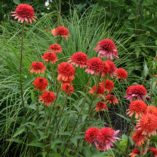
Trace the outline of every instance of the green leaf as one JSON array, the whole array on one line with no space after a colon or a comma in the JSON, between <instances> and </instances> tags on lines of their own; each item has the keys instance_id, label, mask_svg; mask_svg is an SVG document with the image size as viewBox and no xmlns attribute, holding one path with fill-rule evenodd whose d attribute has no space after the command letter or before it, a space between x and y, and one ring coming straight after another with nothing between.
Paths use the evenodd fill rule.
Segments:
<instances>
[{"instance_id":1,"label":"green leaf","mask_svg":"<svg viewBox=\"0 0 157 157\"><path fill-rule=\"evenodd\" d=\"M21 3L20 0L13 0L14 3L18 5L19 4Z\"/></svg>"},{"instance_id":2,"label":"green leaf","mask_svg":"<svg viewBox=\"0 0 157 157\"><path fill-rule=\"evenodd\" d=\"M20 127L20 129L19 127L13 136L13 138L17 137L18 136L24 132L25 130L25 128L24 127Z\"/></svg>"}]
</instances>

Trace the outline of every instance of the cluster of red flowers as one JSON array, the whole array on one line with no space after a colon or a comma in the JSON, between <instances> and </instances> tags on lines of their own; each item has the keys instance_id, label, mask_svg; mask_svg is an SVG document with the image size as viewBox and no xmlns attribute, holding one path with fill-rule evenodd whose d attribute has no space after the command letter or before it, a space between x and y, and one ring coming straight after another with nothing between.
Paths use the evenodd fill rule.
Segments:
<instances>
[{"instance_id":1,"label":"cluster of red flowers","mask_svg":"<svg viewBox=\"0 0 157 157\"><path fill-rule=\"evenodd\" d=\"M149 139L150 141L150 137L156 135L157 131L157 122L156 124L157 118L157 107L153 106L149 106L145 103L145 99L147 95L147 91L145 87L142 85L131 85L133 86L129 86L126 91L126 97L129 101L130 99L129 109L128 107L127 114L131 117L135 117L136 123L136 125L134 131L132 135L132 139L134 142L136 146L141 147L146 144ZM140 152L136 147L130 154L131 157L135 157L139 154L144 155L150 149L146 148L148 149L143 152ZM149 146L150 145L146 146L149 147ZM151 149L150 150L151 152Z\"/></svg>"},{"instance_id":2,"label":"cluster of red flowers","mask_svg":"<svg viewBox=\"0 0 157 157\"><path fill-rule=\"evenodd\" d=\"M119 132L119 130L116 131L111 128L107 127L103 128L91 127L92 128L88 128L85 133L85 141L89 143L90 144L95 145L96 148L101 151L105 151L111 149L111 148L115 142L119 139L117 136Z\"/></svg>"}]
</instances>

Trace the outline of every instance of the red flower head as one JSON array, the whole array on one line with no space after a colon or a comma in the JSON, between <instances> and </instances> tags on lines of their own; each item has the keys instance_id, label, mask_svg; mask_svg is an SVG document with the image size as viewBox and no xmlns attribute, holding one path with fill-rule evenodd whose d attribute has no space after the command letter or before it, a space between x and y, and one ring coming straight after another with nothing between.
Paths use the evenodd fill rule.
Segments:
<instances>
[{"instance_id":1,"label":"red flower head","mask_svg":"<svg viewBox=\"0 0 157 157\"><path fill-rule=\"evenodd\" d=\"M63 62L59 64L58 67L58 75L57 79L60 81L65 82L70 82L74 79L75 69L74 68L70 63L66 62Z\"/></svg>"},{"instance_id":2,"label":"red flower head","mask_svg":"<svg viewBox=\"0 0 157 157\"><path fill-rule=\"evenodd\" d=\"M147 113L149 114L147 114L142 116L138 123L137 124L136 128L139 130L142 130L142 134L144 135L148 135L148 136L156 134L157 126L157 116L156 116L152 114Z\"/></svg>"},{"instance_id":3,"label":"red flower head","mask_svg":"<svg viewBox=\"0 0 157 157\"><path fill-rule=\"evenodd\" d=\"M154 157L157 157L157 148L153 147L149 148L149 151L153 153Z\"/></svg>"},{"instance_id":4,"label":"red flower head","mask_svg":"<svg viewBox=\"0 0 157 157\"><path fill-rule=\"evenodd\" d=\"M115 74L118 79L126 79L128 76L128 74L126 70L122 68L118 68L117 70L116 68Z\"/></svg>"},{"instance_id":5,"label":"red flower head","mask_svg":"<svg viewBox=\"0 0 157 157\"><path fill-rule=\"evenodd\" d=\"M110 66L104 61L103 64L103 69L101 75L102 77L107 75L107 74L109 71Z\"/></svg>"},{"instance_id":6,"label":"red flower head","mask_svg":"<svg viewBox=\"0 0 157 157\"><path fill-rule=\"evenodd\" d=\"M35 21L36 17L35 18L34 10L32 6L27 4L20 4L16 7L15 11L12 12L12 16L16 19L18 20L18 22L24 23L22 22L31 23L34 21Z\"/></svg>"},{"instance_id":7,"label":"red flower head","mask_svg":"<svg viewBox=\"0 0 157 157\"><path fill-rule=\"evenodd\" d=\"M105 82L101 82L97 85L95 85L90 89L89 93L92 94L103 94L105 90L104 83Z\"/></svg>"},{"instance_id":8,"label":"red flower head","mask_svg":"<svg viewBox=\"0 0 157 157\"><path fill-rule=\"evenodd\" d=\"M44 91L40 97L39 96L39 100L43 103L44 103L45 106L49 106L53 103L56 98L55 94L53 93L55 92L49 91Z\"/></svg>"},{"instance_id":9,"label":"red flower head","mask_svg":"<svg viewBox=\"0 0 157 157\"><path fill-rule=\"evenodd\" d=\"M106 98L106 103L113 104L115 105L119 103L118 100L115 95L111 94L107 94L109 95L106 95L105 100Z\"/></svg>"},{"instance_id":10,"label":"red flower head","mask_svg":"<svg viewBox=\"0 0 157 157\"><path fill-rule=\"evenodd\" d=\"M37 73L35 74L44 73L46 69L45 65L41 62L32 62L30 70L31 73Z\"/></svg>"},{"instance_id":11,"label":"red flower head","mask_svg":"<svg viewBox=\"0 0 157 157\"><path fill-rule=\"evenodd\" d=\"M56 63L57 59L57 57L55 53L51 52L45 52L42 56L43 59L47 62L51 62L52 64Z\"/></svg>"},{"instance_id":12,"label":"red flower head","mask_svg":"<svg viewBox=\"0 0 157 157\"><path fill-rule=\"evenodd\" d=\"M137 146L139 146L143 145L146 139L146 136L142 134L142 131L141 130L137 130L133 133L132 138L132 139Z\"/></svg>"},{"instance_id":13,"label":"red flower head","mask_svg":"<svg viewBox=\"0 0 157 157\"><path fill-rule=\"evenodd\" d=\"M66 27L62 26L59 26L55 28L56 29L51 30L52 35L55 36L60 36L66 39L69 37L69 31Z\"/></svg>"},{"instance_id":14,"label":"red flower head","mask_svg":"<svg viewBox=\"0 0 157 157\"><path fill-rule=\"evenodd\" d=\"M105 90L109 92L111 92L113 90L114 86L114 82L111 80L107 80L109 79L105 80L105 84L104 87L105 85Z\"/></svg>"},{"instance_id":15,"label":"red flower head","mask_svg":"<svg viewBox=\"0 0 157 157\"><path fill-rule=\"evenodd\" d=\"M114 74L116 70L116 65L114 64L115 63L109 60L106 60L105 62L108 66L109 67L108 72L111 76L114 75Z\"/></svg>"},{"instance_id":16,"label":"red flower head","mask_svg":"<svg viewBox=\"0 0 157 157\"><path fill-rule=\"evenodd\" d=\"M56 53L61 53L62 52L62 48L61 45L60 45L56 43L55 44L51 44L49 47L48 51Z\"/></svg>"},{"instance_id":17,"label":"red flower head","mask_svg":"<svg viewBox=\"0 0 157 157\"><path fill-rule=\"evenodd\" d=\"M86 72L93 75L94 74L100 74L102 72L103 68L103 62L100 58L96 57L94 57L90 59L87 61L87 67Z\"/></svg>"},{"instance_id":18,"label":"red flower head","mask_svg":"<svg viewBox=\"0 0 157 157\"><path fill-rule=\"evenodd\" d=\"M42 91L46 89L48 85L48 82L46 78L41 77L37 77L34 81L33 84L36 89Z\"/></svg>"},{"instance_id":19,"label":"red flower head","mask_svg":"<svg viewBox=\"0 0 157 157\"><path fill-rule=\"evenodd\" d=\"M135 147L129 155L131 157L135 157L140 154L140 151L136 148Z\"/></svg>"},{"instance_id":20,"label":"red flower head","mask_svg":"<svg viewBox=\"0 0 157 157\"><path fill-rule=\"evenodd\" d=\"M95 144L97 149L103 151L105 151L111 149L112 145L113 147L114 142L119 139L117 136L119 132L119 130L116 131L111 128L107 127L105 128L100 129L100 130L97 136L97 142Z\"/></svg>"},{"instance_id":21,"label":"red flower head","mask_svg":"<svg viewBox=\"0 0 157 157\"><path fill-rule=\"evenodd\" d=\"M96 47L95 49L99 56L102 57L107 57L105 58L110 59L112 60L114 58L118 58L118 52L114 42L112 41L114 40L108 39L104 39L98 42Z\"/></svg>"},{"instance_id":22,"label":"red flower head","mask_svg":"<svg viewBox=\"0 0 157 157\"><path fill-rule=\"evenodd\" d=\"M63 83L61 87L62 91L63 91L69 95L70 95L74 92L74 88L72 84L68 83Z\"/></svg>"},{"instance_id":23,"label":"red flower head","mask_svg":"<svg viewBox=\"0 0 157 157\"><path fill-rule=\"evenodd\" d=\"M83 68L86 67L87 61L87 55L85 53L81 52L78 52L74 53L71 57L69 61L70 63L77 67Z\"/></svg>"},{"instance_id":24,"label":"red flower head","mask_svg":"<svg viewBox=\"0 0 157 157\"><path fill-rule=\"evenodd\" d=\"M133 85L128 87L126 91L126 98L131 101L135 98L136 99L142 99L143 100L147 94L147 90L146 89L143 85L140 85L136 84L138 85Z\"/></svg>"},{"instance_id":25,"label":"red flower head","mask_svg":"<svg viewBox=\"0 0 157 157\"><path fill-rule=\"evenodd\" d=\"M108 109L107 105L103 102L99 101L96 105L96 112L107 110L108 110Z\"/></svg>"},{"instance_id":26,"label":"red flower head","mask_svg":"<svg viewBox=\"0 0 157 157\"><path fill-rule=\"evenodd\" d=\"M147 113L154 114L156 117L157 115L157 107L155 106L147 106Z\"/></svg>"},{"instance_id":27,"label":"red flower head","mask_svg":"<svg viewBox=\"0 0 157 157\"><path fill-rule=\"evenodd\" d=\"M98 135L100 129L95 127L90 127L92 128L88 128L85 133L85 141L91 144L94 144L95 143L97 139L97 135Z\"/></svg>"},{"instance_id":28,"label":"red flower head","mask_svg":"<svg viewBox=\"0 0 157 157\"><path fill-rule=\"evenodd\" d=\"M140 117L144 114L146 113L147 108L147 104L144 104L146 103L141 100L135 100L131 102L129 106L129 110L128 108L127 113L131 118L134 114L135 116L135 118L139 118Z\"/></svg>"}]
</instances>

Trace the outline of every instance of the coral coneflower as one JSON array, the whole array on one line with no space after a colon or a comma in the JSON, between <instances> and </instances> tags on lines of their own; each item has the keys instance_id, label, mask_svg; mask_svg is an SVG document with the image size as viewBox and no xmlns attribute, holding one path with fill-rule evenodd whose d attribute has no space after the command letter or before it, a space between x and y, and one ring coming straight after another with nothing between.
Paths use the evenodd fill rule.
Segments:
<instances>
[{"instance_id":1,"label":"coral coneflower","mask_svg":"<svg viewBox=\"0 0 157 157\"><path fill-rule=\"evenodd\" d=\"M103 69L101 75L103 77L107 75L109 71L109 67L110 68L108 64L104 61L103 64Z\"/></svg>"},{"instance_id":2,"label":"coral coneflower","mask_svg":"<svg viewBox=\"0 0 157 157\"><path fill-rule=\"evenodd\" d=\"M111 92L113 90L114 86L114 82L111 80L107 80L109 79L105 80L104 87L105 85L105 91Z\"/></svg>"},{"instance_id":3,"label":"coral coneflower","mask_svg":"<svg viewBox=\"0 0 157 157\"><path fill-rule=\"evenodd\" d=\"M107 127L105 128L100 129L100 130L97 136L97 143L96 141L95 145L98 150L105 151L111 149L111 148L116 141L117 140L119 139L117 136L119 132L119 130L116 131L111 128Z\"/></svg>"},{"instance_id":4,"label":"coral coneflower","mask_svg":"<svg viewBox=\"0 0 157 157\"><path fill-rule=\"evenodd\" d=\"M142 116L138 123L137 123L136 127L138 130L142 130L142 134L145 135L149 135L147 136L154 135L155 135L157 130L157 116L156 116L152 114L148 113L148 114Z\"/></svg>"},{"instance_id":5,"label":"coral coneflower","mask_svg":"<svg viewBox=\"0 0 157 157\"><path fill-rule=\"evenodd\" d=\"M128 74L126 70L122 68L117 68L115 72L115 75L117 78L123 80L121 79L126 79L128 76Z\"/></svg>"},{"instance_id":6,"label":"coral coneflower","mask_svg":"<svg viewBox=\"0 0 157 157\"><path fill-rule=\"evenodd\" d=\"M39 99L45 106L49 106L53 103L56 98L55 94L53 93L55 92L49 91L45 91L41 94L43 95L40 95Z\"/></svg>"},{"instance_id":7,"label":"coral coneflower","mask_svg":"<svg viewBox=\"0 0 157 157\"><path fill-rule=\"evenodd\" d=\"M63 62L59 64L58 67L58 75L57 79L60 81L65 82L71 82L74 78L75 70L72 64L71 64L67 62Z\"/></svg>"},{"instance_id":8,"label":"coral coneflower","mask_svg":"<svg viewBox=\"0 0 157 157\"><path fill-rule=\"evenodd\" d=\"M94 57L90 59L87 61L87 67L86 72L93 75L94 74L100 74L102 72L103 68L103 62L100 58L96 57Z\"/></svg>"},{"instance_id":9,"label":"coral coneflower","mask_svg":"<svg viewBox=\"0 0 157 157\"><path fill-rule=\"evenodd\" d=\"M157 115L157 107L155 106L150 105L152 106L147 106L147 113L154 114L156 117Z\"/></svg>"},{"instance_id":10,"label":"coral coneflower","mask_svg":"<svg viewBox=\"0 0 157 157\"><path fill-rule=\"evenodd\" d=\"M129 155L131 157L135 157L140 154L140 151L136 148L135 147Z\"/></svg>"},{"instance_id":11,"label":"coral coneflower","mask_svg":"<svg viewBox=\"0 0 157 157\"><path fill-rule=\"evenodd\" d=\"M49 47L48 51L56 53L61 53L62 52L62 48L60 44L54 43L56 44L51 44Z\"/></svg>"},{"instance_id":12,"label":"coral coneflower","mask_svg":"<svg viewBox=\"0 0 157 157\"><path fill-rule=\"evenodd\" d=\"M69 37L69 32L68 28L67 28L63 26L59 26L57 27L52 30L51 31L52 35L55 36L60 36L66 39Z\"/></svg>"},{"instance_id":13,"label":"coral coneflower","mask_svg":"<svg viewBox=\"0 0 157 157\"><path fill-rule=\"evenodd\" d=\"M32 62L30 70L31 73L37 73L35 74L44 73L46 69L45 65L41 62Z\"/></svg>"},{"instance_id":14,"label":"coral coneflower","mask_svg":"<svg viewBox=\"0 0 157 157\"><path fill-rule=\"evenodd\" d=\"M153 147L149 148L148 150L153 153L154 157L157 157L157 148Z\"/></svg>"},{"instance_id":15,"label":"coral coneflower","mask_svg":"<svg viewBox=\"0 0 157 157\"><path fill-rule=\"evenodd\" d=\"M114 64L115 63L110 60L106 60L105 62L108 66L108 73L112 76L113 76L116 70L116 65Z\"/></svg>"},{"instance_id":16,"label":"coral coneflower","mask_svg":"<svg viewBox=\"0 0 157 157\"><path fill-rule=\"evenodd\" d=\"M72 84L70 83L62 83L61 88L61 90L68 94L69 95L70 95L74 92L74 88Z\"/></svg>"},{"instance_id":17,"label":"coral coneflower","mask_svg":"<svg viewBox=\"0 0 157 157\"><path fill-rule=\"evenodd\" d=\"M127 113L131 118L134 114L135 116L135 118L139 118L140 117L145 113L146 113L147 108L147 104L141 100L135 100L131 102L129 106L129 110L128 108Z\"/></svg>"},{"instance_id":18,"label":"coral coneflower","mask_svg":"<svg viewBox=\"0 0 157 157\"><path fill-rule=\"evenodd\" d=\"M112 41L114 40L108 39L104 39L98 42L96 47L95 49L99 56L102 57L107 57L105 58L110 59L112 60L114 58L118 58L118 52L114 42Z\"/></svg>"},{"instance_id":19,"label":"coral coneflower","mask_svg":"<svg viewBox=\"0 0 157 157\"><path fill-rule=\"evenodd\" d=\"M133 85L128 87L126 91L126 98L131 101L131 100L136 99L140 99L144 100L145 96L147 95L147 91L145 87L142 85L136 84L138 85Z\"/></svg>"},{"instance_id":20,"label":"coral coneflower","mask_svg":"<svg viewBox=\"0 0 157 157\"><path fill-rule=\"evenodd\" d=\"M24 23L22 22L31 23L34 21L35 21L36 17L35 16L34 10L32 6L28 4L20 4L16 7L15 11L12 12L12 16L16 19L18 20L18 22Z\"/></svg>"},{"instance_id":21,"label":"coral coneflower","mask_svg":"<svg viewBox=\"0 0 157 157\"><path fill-rule=\"evenodd\" d=\"M53 52L45 52L42 56L43 59L47 62L51 62L52 64L56 63L57 59L57 57L55 53Z\"/></svg>"},{"instance_id":22,"label":"coral coneflower","mask_svg":"<svg viewBox=\"0 0 157 157\"><path fill-rule=\"evenodd\" d=\"M75 52L70 58L69 62L75 66L77 67L84 68L86 67L87 61L87 55L85 53L81 52Z\"/></svg>"},{"instance_id":23,"label":"coral coneflower","mask_svg":"<svg viewBox=\"0 0 157 157\"><path fill-rule=\"evenodd\" d=\"M108 108L106 104L104 102L100 101L96 104L96 109L95 107L96 112L107 110L108 110Z\"/></svg>"},{"instance_id":24,"label":"coral coneflower","mask_svg":"<svg viewBox=\"0 0 157 157\"><path fill-rule=\"evenodd\" d=\"M142 134L142 130L135 130L135 131L132 136L132 139L137 146L139 146L143 145L146 139L146 136Z\"/></svg>"},{"instance_id":25,"label":"coral coneflower","mask_svg":"<svg viewBox=\"0 0 157 157\"><path fill-rule=\"evenodd\" d=\"M105 90L104 83L105 82L101 82L97 85L95 85L90 89L89 93L92 94L103 94Z\"/></svg>"},{"instance_id":26,"label":"coral coneflower","mask_svg":"<svg viewBox=\"0 0 157 157\"><path fill-rule=\"evenodd\" d=\"M107 94L105 97L106 103L113 104L115 105L119 103L119 102L116 96L112 94Z\"/></svg>"},{"instance_id":27,"label":"coral coneflower","mask_svg":"<svg viewBox=\"0 0 157 157\"><path fill-rule=\"evenodd\" d=\"M92 128L88 128L85 133L85 141L91 144L94 144L96 142L98 134L100 129L95 127L90 127Z\"/></svg>"},{"instance_id":28,"label":"coral coneflower","mask_svg":"<svg viewBox=\"0 0 157 157\"><path fill-rule=\"evenodd\" d=\"M42 91L46 89L48 85L48 82L46 78L40 77L38 77L34 80L33 84L35 88L36 89Z\"/></svg>"}]
</instances>

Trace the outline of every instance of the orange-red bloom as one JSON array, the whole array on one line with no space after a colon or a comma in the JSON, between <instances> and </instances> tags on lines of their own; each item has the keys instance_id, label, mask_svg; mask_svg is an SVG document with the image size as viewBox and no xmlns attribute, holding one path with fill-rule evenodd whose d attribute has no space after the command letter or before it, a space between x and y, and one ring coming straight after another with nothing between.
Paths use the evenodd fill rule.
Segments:
<instances>
[{"instance_id":1,"label":"orange-red bloom","mask_svg":"<svg viewBox=\"0 0 157 157\"><path fill-rule=\"evenodd\" d=\"M143 100L147 94L147 92L146 88L142 85L136 84L138 85L133 85L128 87L126 91L126 98L129 100L138 99L142 99Z\"/></svg>"},{"instance_id":2,"label":"orange-red bloom","mask_svg":"<svg viewBox=\"0 0 157 157\"><path fill-rule=\"evenodd\" d=\"M30 70L31 73L37 73L35 74L44 73L46 69L45 65L41 62L32 62Z\"/></svg>"},{"instance_id":3,"label":"orange-red bloom","mask_svg":"<svg viewBox=\"0 0 157 157\"><path fill-rule=\"evenodd\" d=\"M63 62L59 64L58 67L58 75L57 79L60 81L65 82L71 82L74 78L75 70L73 66L71 66L73 65L67 62Z\"/></svg>"},{"instance_id":4,"label":"orange-red bloom","mask_svg":"<svg viewBox=\"0 0 157 157\"><path fill-rule=\"evenodd\" d=\"M102 77L107 75L109 71L110 66L108 65L109 64L104 61L103 64L103 69L101 75Z\"/></svg>"},{"instance_id":5,"label":"orange-red bloom","mask_svg":"<svg viewBox=\"0 0 157 157\"><path fill-rule=\"evenodd\" d=\"M55 53L53 52L45 52L42 56L43 59L47 62L51 62L52 64L56 63L57 59L57 57Z\"/></svg>"},{"instance_id":6,"label":"orange-red bloom","mask_svg":"<svg viewBox=\"0 0 157 157\"><path fill-rule=\"evenodd\" d=\"M148 114L142 116L138 123L137 124L136 128L139 130L142 130L142 134L144 135L148 135L148 136L156 134L157 128L157 116L156 116L152 114L148 113Z\"/></svg>"},{"instance_id":7,"label":"orange-red bloom","mask_svg":"<svg viewBox=\"0 0 157 157\"><path fill-rule=\"evenodd\" d=\"M92 94L103 94L105 91L104 82L100 82L98 85L94 85L90 90L89 93Z\"/></svg>"},{"instance_id":8,"label":"orange-red bloom","mask_svg":"<svg viewBox=\"0 0 157 157\"><path fill-rule=\"evenodd\" d=\"M136 148L135 147L129 155L131 157L135 157L140 154L140 151Z\"/></svg>"},{"instance_id":9,"label":"orange-red bloom","mask_svg":"<svg viewBox=\"0 0 157 157\"><path fill-rule=\"evenodd\" d=\"M146 113L147 108L147 104L141 100L135 100L131 102L129 106L129 110L128 108L127 113L131 118L134 114L135 116L135 118L139 118L140 117L145 113Z\"/></svg>"},{"instance_id":10,"label":"orange-red bloom","mask_svg":"<svg viewBox=\"0 0 157 157\"><path fill-rule=\"evenodd\" d=\"M84 68L86 67L87 61L87 55L85 53L81 52L75 52L70 58L69 62L75 66L77 67Z\"/></svg>"},{"instance_id":11,"label":"orange-red bloom","mask_svg":"<svg viewBox=\"0 0 157 157\"><path fill-rule=\"evenodd\" d=\"M135 131L132 136L132 139L137 146L139 146L143 145L146 139L146 136L142 134L142 130L135 130Z\"/></svg>"},{"instance_id":12,"label":"orange-red bloom","mask_svg":"<svg viewBox=\"0 0 157 157\"><path fill-rule=\"evenodd\" d=\"M154 157L157 157L157 148L153 147L149 148L149 151L153 153Z\"/></svg>"},{"instance_id":13,"label":"orange-red bloom","mask_svg":"<svg viewBox=\"0 0 157 157\"><path fill-rule=\"evenodd\" d=\"M112 76L113 76L116 70L116 65L114 64L115 63L110 60L106 60L105 62L108 66L109 70L108 68L108 73Z\"/></svg>"},{"instance_id":14,"label":"orange-red bloom","mask_svg":"<svg viewBox=\"0 0 157 157\"><path fill-rule=\"evenodd\" d=\"M91 144L94 144L96 142L98 133L99 133L99 128L93 127L89 128L88 128L85 133L85 141Z\"/></svg>"},{"instance_id":15,"label":"orange-red bloom","mask_svg":"<svg viewBox=\"0 0 157 157\"><path fill-rule=\"evenodd\" d=\"M108 39L104 39L98 42L96 47L95 49L99 56L102 57L107 57L105 58L110 59L112 60L114 58L118 58L118 52L114 42L112 41L114 40Z\"/></svg>"},{"instance_id":16,"label":"orange-red bloom","mask_svg":"<svg viewBox=\"0 0 157 157\"><path fill-rule=\"evenodd\" d=\"M128 74L126 70L122 68L117 68L115 72L116 77L119 79L126 79L128 76Z\"/></svg>"},{"instance_id":17,"label":"orange-red bloom","mask_svg":"<svg viewBox=\"0 0 157 157\"><path fill-rule=\"evenodd\" d=\"M69 95L70 95L74 92L74 88L72 84L70 83L62 83L61 88L61 90L68 94Z\"/></svg>"},{"instance_id":18,"label":"orange-red bloom","mask_svg":"<svg viewBox=\"0 0 157 157\"><path fill-rule=\"evenodd\" d=\"M106 91L111 92L113 90L114 86L114 82L111 80L107 80L109 79L105 80L105 85L104 83L105 89Z\"/></svg>"},{"instance_id":19,"label":"orange-red bloom","mask_svg":"<svg viewBox=\"0 0 157 157\"><path fill-rule=\"evenodd\" d=\"M34 21L35 21L36 17L35 16L34 10L32 6L28 4L20 4L16 7L15 11L12 12L12 16L16 19L18 20L18 22L24 23L22 22L31 23Z\"/></svg>"},{"instance_id":20,"label":"orange-red bloom","mask_svg":"<svg viewBox=\"0 0 157 157\"><path fill-rule=\"evenodd\" d=\"M103 62L100 58L96 57L94 57L90 59L87 61L87 67L86 72L93 75L94 74L100 74L102 72L103 68Z\"/></svg>"},{"instance_id":21,"label":"orange-red bloom","mask_svg":"<svg viewBox=\"0 0 157 157\"><path fill-rule=\"evenodd\" d=\"M147 106L147 113L154 114L156 117L157 115L157 107L155 106L150 105L152 106Z\"/></svg>"},{"instance_id":22,"label":"orange-red bloom","mask_svg":"<svg viewBox=\"0 0 157 157\"><path fill-rule=\"evenodd\" d=\"M40 77L38 77L34 80L33 84L35 88L36 89L42 91L46 89L48 85L48 82L46 78Z\"/></svg>"},{"instance_id":23,"label":"orange-red bloom","mask_svg":"<svg viewBox=\"0 0 157 157\"><path fill-rule=\"evenodd\" d=\"M108 109L107 105L103 102L99 101L96 105L96 109L95 107L96 111L97 112L107 110L108 110Z\"/></svg>"},{"instance_id":24,"label":"orange-red bloom","mask_svg":"<svg viewBox=\"0 0 157 157\"><path fill-rule=\"evenodd\" d=\"M55 92L49 91L44 91L40 97L39 96L39 100L43 103L44 103L45 106L49 106L53 103L56 98L55 94L53 93Z\"/></svg>"},{"instance_id":25,"label":"orange-red bloom","mask_svg":"<svg viewBox=\"0 0 157 157\"><path fill-rule=\"evenodd\" d=\"M115 95L111 94L107 94L105 97L106 103L113 104L115 105L119 103L117 97Z\"/></svg>"},{"instance_id":26,"label":"orange-red bloom","mask_svg":"<svg viewBox=\"0 0 157 157\"><path fill-rule=\"evenodd\" d=\"M69 37L69 31L66 27L62 26L59 26L55 28L56 29L51 30L52 35L55 36L60 36L66 39Z\"/></svg>"},{"instance_id":27,"label":"orange-red bloom","mask_svg":"<svg viewBox=\"0 0 157 157\"><path fill-rule=\"evenodd\" d=\"M62 52L62 48L61 45L60 45L56 43L55 44L51 44L49 47L48 51L56 53L61 53Z\"/></svg>"}]
</instances>

